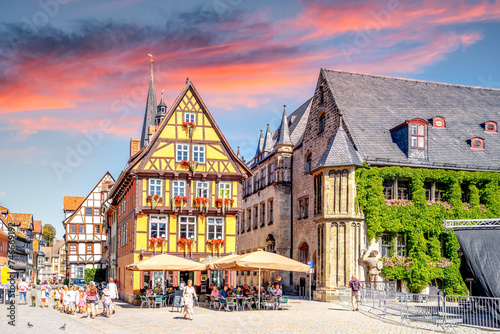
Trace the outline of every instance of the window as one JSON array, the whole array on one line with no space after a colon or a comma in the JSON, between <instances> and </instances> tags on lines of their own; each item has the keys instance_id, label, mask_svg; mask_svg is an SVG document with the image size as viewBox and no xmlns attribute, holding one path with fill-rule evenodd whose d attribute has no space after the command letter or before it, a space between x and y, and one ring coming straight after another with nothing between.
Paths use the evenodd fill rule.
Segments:
<instances>
[{"instance_id":1,"label":"window","mask_svg":"<svg viewBox=\"0 0 500 334\"><path fill-rule=\"evenodd\" d=\"M227 182L220 182L219 185L219 198L225 199L226 198L231 198L231 183Z\"/></svg>"},{"instance_id":2,"label":"window","mask_svg":"<svg viewBox=\"0 0 500 334\"><path fill-rule=\"evenodd\" d=\"M180 216L179 219L179 238L194 239L196 238L196 217L192 216Z\"/></svg>"},{"instance_id":3,"label":"window","mask_svg":"<svg viewBox=\"0 0 500 334\"><path fill-rule=\"evenodd\" d=\"M257 171L253 178L254 178L254 191L258 191L259 189L259 180L260 180L259 176L259 172Z\"/></svg>"},{"instance_id":4,"label":"window","mask_svg":"<svg viewBox=\"0 0 500 334\"><path fill-rule=\"evenodd\" d=\"M99 208L95 208L93 209L94 213L93 211L94 216L99 216L100 215L100 211Z\"/></svg>"},{"instance_id":5,"label":"window","mask_svg":"<svg viewBox=\"0 0 500 334\"><path fill-rule=\"evenodd\" d=\"M433 200L432 199L432 182L430 181L426 181L425 183L424 181L423 187L425 190L425 197L427 201Z\"/></svg>"},{"instance_id":6,"label":"window","mask_svg":"<svg viewBox=\"0 0 500 334\"><path fill-rule=\"evenodd\" d=\"M93 252L93 245L91 244L87 244L86 247L86 254L92 254Z\"/></svg>"},{"instance_id":7,"label":"window","mask_svg":"<svg viewBox=\"0 0 500 334\"><path fill-rule=\"evenodd\" d=\"M406 256L406 238L404 233L398 233L396 239L396 255L402 256Z\"/></svg>"},{"instance_id":8,"label":"window","mask_svg":"<svg viewBox=\"0 0 500 334\"><path fill-rule=\"evenodd\" d=\"M263 188L267 185L266 182L266 168L263 168L261 171L261 187Z\"/></svg>"},{"instance_id":9,"label":"window","mask_svg":"<svg viewBox=\"0 0 500 334\"><path fill-rule=\"evenodd\" d=\"M167 222L167 216L165 215L150 215L149 219L150 223L149 235L149 239L154 238L165 238L166 234Z\"/></svg>"},{"instance_id":10,"label":"window","mask_svg":"<svg viewBox=\"0 0 500 334\"><path fill-rule=\"evenodd\" d=\"M176 160L178 162L180 162L184 160L189 160L189 145L187 144L177 144L176 147L177 147Z\"/></svg>"},{"instance_id":11,"label":"window","mask_svg":"<svg viewBox=\"0 0 500 334\"><path fill-rule=\"evenodd\" d=\"M85 208L85 215L90 216L92 215L92 208Z\"/></svg>"},{"instance_id":12,"label":"window","mask_svg":"<svg viewBox=\"0 0 500 334\"><path fill-rule=\"evenodd\" d=\"M324 90L323 86L320 86L319 90L320 96L320 104L322 105L324 102Z\"/></svg>"},{"instance_id":13,"label":"window","mask_svg":"<svg viewBox=\"0 0 500 334\"><path fill-rule=\"evenodd\" d=\"M386 179L383 181L384 195L385 199L388 200L393 199L394 180L392 179Z\"/></svg>"},{"instance_id":14,"label":"window","mask_svg":"<svg viewBox=\"0 0 500 334\"><path fill-rule=\"evenodd\" d=\"M323 111L318 117L318 133L320 133L324 132L325 128L325 114Z\"/></svg>"},{"instance_id":15,"label":"window","mask_svg":"<svg viewBox=\"0 0 500 334\"><path fill-rule=\"evenodd\" d=\"M265 203L261 203L260 208L261 206L260 210L260 214L261 218L260 220L261 222L260 226L263 227L265 224Z\"/></svg>"},{"instance_id":16,"label":"window","mask_svg":"<svg viewBox=\"0 0 500 334\"><path fill-rule=\"evenodd\" d=\"M446 185L443 183L436 182L435 184L434 199L436 201L445 201L446 199Z\"/></svg>"},{"instance_id":17,"label":"window","mask_svg":"<svg viewBox=\"0 0 500 334\"><path fill-rule=\"evenodd\" d=\"M383 233L380 240L381 242L381 255L382 257L387 256L385 257L390 257L390 253L391 241L390 233Z\"/></svg>"},{"instance_id":18,"label":"window","mask_svg":"<svg viewBox=\"0 0 500 334\"><path fill-rule=\"evenodd\" d=\"M70 254L76 254L76 245L72 244L71 246L70 244Z\"/></svg>"},{"instance_id":19,"label":"window","mask_svg":"<svg viewBox=\"0 0 500 334\"><path fill-rule=\"evenodd\" d=\"M85 232L85 225L81 224L79 226L78 224L79 232L77 233L81 234L84 234Z\"/></svg>"},{"instance_id":20,"label":"window","mask_svg":"<svg viewBox=\"0 0 500 334\"><path fill-rule=\"evenodd\" d=\"M312 154L309 152L308 152L305 157L305 173L309 173L311 171L312 167Z\"/></svg>"},{"instance_id":21,"label":"window","mask_svg":"<svg viewBox=\"0 0 500 334\"><path fill-rule=\"evenodd\" d=\"M148 195L155 195L162 196L162 180L160 179L149 179L149 190Z\"/></svg>"},{"instance_id":22,"label":"window","mask_svg":"<svg viewBox=\"0 0 500 334\"><path fill-rule=\"evenodd\" d=\"M274 163L271 163L269 166L269 184L272 184L274 181Z\"/></svg>"},{"instance_id":23,"label":"window","mask_svg":"<svg viewBox=\"0 0 500 334\"><path fill-rule=\"evenodd\" d=\"M487 121L489 122L485 122L485 132L494 133L498 132L497 131L497 123L492 121Z\"/></svg>"},{"instance_id":24,"label":"window","mask_svg":"<svg viewBox=\"0 0 500 334\"><path fill-rule=\"evenodd\" d=\"M398 178L397 187L397 195L398 195L397 199L407 200L410 199L410 182L406 180L399 180Z\"/></svg>"},{"instance_id":25,"label":"window","mask_svg":"<svg viewBox=\"0 0 500 334\"><path fill-rule=\"evenodd\" d=\"M432 119L432 123L434 128L445 128L445 119L443 117L437 116Z\"/></svg>"},{"instance_id":26,"label":"window","mask_svg":"<svg viewBox=\"0 0 500 334\"><path fill-rule=\"evenodd\" d=\"M269 200L269 205L268 203L269 209L269 218L268 225L274 224L273 223L273 200Z\"/></svg>"},{"instance_id":27,"label":"window","mask_svg":"<svg viewBox=\"0 0 500 334\"><path fill-rule=\"evenodd\" d=\"M307 197L303 199L304 203L304 207L303 216L301 217L305 218L308 218L309 202L309 198Z\"/></svg>"},{"instance_id":28,"label":"window","mask_svg":"<svg viewBox=\"0 0 500 334\"><path fill-rule=\"evenodd\" d=\"M321 174L314 177L314 190L315 194L314 203L314 211L316 215L321 214L322 212L322 174Z\"/></svg>"},{"instance_id":29,"label":"window","mask_svg":"<svg viewBox=\"0 0 500 334\"><path fill-rule=\"evenodd\" d=\"M303 199L299 199L298 202L299 207L298 210L298 217L296 218L300 219L303 218L304 210L304 201Z\"/></svg>"},{"instance_id":30,"label":"window","mask_svg":"<svg viewBox=\"0 0 500 334\"><path fill-rule=\"evenodd\" d=\"M477 137L471 139L471 148L474 149L484 149L484 139Z\"/></svg>"},{"instance_id":31,"label":"window","mask_svg":"<svg viewBox=\"0 0 500 334\"><path fill-rule=\"evenodd\" d=\"M199 163L200 164L204 164L205 162L205 146L203 145L193 145L193 160Z\"/></svg>"},{"instance_id":32,"label":"window","mask_svg":"<svg viewBox=\"0 0 500 334\"><path fill-rule=\"evenodd\" d=\"M307 243L305 242L304 242L300 245L299 250L299 261L305 264L307 264L308 258L309 247Z\"/></svg>"},{"instance_id":33,"label":"window","mask_svg":"<svg viewBox=\"0 0 500 334\"><path fill-rule=\"evenodd\" d=\"M208 182L197 182L196 185L196 196L199 197L203 197L208 198L208 194L209 186Z\"/></svg>"},{"instance_id":34,"label":"window","mask_svg":"<svg viewBox=\"0 0 500 334\"><path fill-rule=\"evenodd\" d=\"M414 148L425 148L425 126L422 124L411 124L411 147Z\"/></svg>"},{"instance_id":35,"label":"window","mask_svg":"<svg viewBox=\"0 0 500 334\"><path fill-rule=\"evenodd\" d=\"M70 233L74 233L72 234L76 233L76 226L75 224L71 224L70 227Z\"/></svg>"},{"instance_id":36,"label":"window","mask_svg":"<svg viewBox=\"0 0 500 334\"><path fill-rule=\"evenodd\" d=\"M216 218L210 217L212 218L208 218L207 225L207 238L215 240L216 239L222 239L223 237L223 232L224 222L223 218Z\"/></svg>"},{"instance_id":37,"label":"window","mask_svg":"<svg viewBox=\"0 0 500 334\"><path fill-rule=\"evenodd\" d=\"M241 233L244 233L245 231L245 211L242 211L240 215L241 229Z\"/></svg>"},{"instance_id":38,"label":"window","mask_svg":"<svg viewBox=\"0 0 500 334\"><path fill-rule=\"evenodd\" d=\"M469 183L467 182L465 182L461 184L461 186L462 202L467 203L471 202L470 201L470 196Z\"/></svg>"},{"instance_id":39,"label":"window","mask_svg":"<svg viewBox=\"0 0 500 334\"><path fill-rule=\"evenodd\" d=\"M195 119L196 117L195 113L184 113L184 122L192 122L196 124Z\"/></svg>"},{"instance_id":40,"label":"window","mask_svg":"<svg viewBox=\"0 0 500 334\"><path fill-rule=\"evenodd\" d=\"M247 211L247 220L248 218L247 227L247 231L250 231L251 229L251 221L252 215L250 214L252 214L251 210L253 209L249 208Z\"/></svg>"},{"instance_id":41,"label":"window","mask_svg":"<svg viewBox=\"0 0 500 334\"><path fill-rule=\"evenodd\" d=\"M247 180L248 184L247 182L247 188L248 194L252 194L252 177L251 177Z\"/></svg>"},{"instance_id":42,"label":"window","mask_svg":"<svg viewBox=\"0 0 500 334\"><path fill-rule=\"evenodd\" d=\"M185 195L185 181L173 181L173 196L179 196L184 197Z\"/></svg>"},{"instance_id":43,"label":"window","mask_svg":"<svg viewBox=\"0 0 500 334\"><path fill-rule=\"evenodd\" d=\"M95 234L100 234L100 225L94 225L94 230Z\"/></svg>"},{"instance_id":44,"label":"window","mask_svg":"<svg viewBox=\"0 0 500 334\"><path fill-rule=\"evenodd\" d=\"M253 229L257 229L258 227L258 206L255 206L254 209L254 220Z\"/></svg>"},{"instance_id":45,"label":"window","mask_svg":"<svg viewBox=\"0 0 500 334\"><path fill-rule=\"evenodd\" d=\"M247 182L246 180L242 182L242 190L243 196L244 198L247 194L247 190L246 186Z\"/></svg>"}]
</instances>

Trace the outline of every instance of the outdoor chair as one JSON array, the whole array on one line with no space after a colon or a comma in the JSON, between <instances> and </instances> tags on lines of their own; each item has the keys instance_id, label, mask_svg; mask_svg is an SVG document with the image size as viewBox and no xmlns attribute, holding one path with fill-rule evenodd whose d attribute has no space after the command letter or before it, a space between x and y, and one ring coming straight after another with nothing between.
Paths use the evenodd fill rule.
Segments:
<instances>
[{"instance_id":1,"label":"outdoor chair","mask_svg":"<svg viewBox=\"0 0 500 334\"><path fill-rule=\"evenodd\" d=\"M288 302L289 298L288 296L283 296L280 303L281 307L281 309L285 310L285 306L287 310L289 306Z\"/></svg>"},{"instance_id":2,"label":"outdoor chair","mask_svg":"<svg viewBox=\"0 0 500 334\"><path fill-rule=\"evenodd\" d=\"M230 311L228 310L232 309L237 311L238 310L238 306L237 301L236 299L232 297L228 297L227 300L226 307L226 311Z\"/></svg>"},{"instance_id":3,"label":"outdoor chair","mask_svg":"<svg viewBox=\"0 0 500 334\"><path fill-rule=\"evenodd\" d=\"M164 307L166 307L168 304L168 295L163 295L162 298L162 302Z\"/></svg>"},{"instance_id":4,"label":"outdoor chair","mask_svg":"<svg viewBox=\"0 0 500 334\"><path fill-rule=\"evenodd\" d=\"M267 309L275 309L275 301L274 296L270 295L266 297L268 298L263 300L262 306Z\"/></svg>"},{"instance_id":5,"label":"outdoor chair","mask_svg":"<svg viewBox=\"0 0 500 334\"><path fill-rule=\"evenodd\" d=\"M216 299L215 296L210 296L210 303L209 308L212 308L217 309L219 307L219 303Z\"/></svg>"},{"instance_id":6,"label":"outdoor chair","mask_svg":"<svg viewBox=\"0 0 500 334\"><path fill-rule=\"evenodd\" d=\"M227 312L227 299L226 302L223 302L222 298L219 302L219 311L223 310L221 309L224 308Z\"/></svg>"},{"instance_id":7,"label":"outdoor chair","mask_svg":"<svg viewBox=\"0 0 500 334\"><path fill-rule=\"evenodd\" d=\"M144 305L149 308L149 299L147 297L140 295L141 303L140 308L143 308Z\"/></svg>"},{"instance_id":8,"label":"outdoor chair","mask_svg":"<svg viewBox=\"0 0 500 334\"><path fill-rule=\"evenodd\" d=\"M243 299L241 309L244 310L245 308L245 307L249 309L247 310L252 310L252 301L250 297Z\"/></svg>"},{"instance_id":9,"label":"outdoor chair","mask_svg":"<svg viewBox=\"0 0 500 334\"><path fill-rule=\"evenodd\" d=\"M195 306L199 307L199 301L198 297L193 297L193 306Z\"/></svg>"},{"instance_id":10,"label":"outdoor chair","mask_svg":"<svg viewBox=\"0 0 500 334\"><path fill-rule=\"evenodd\" d=\"M160 309L163 305L163 300L162 296L155 296L154 299L153 303L153 307L156 307L156 305L159 305Z\"/></svg>"}]
</instances>

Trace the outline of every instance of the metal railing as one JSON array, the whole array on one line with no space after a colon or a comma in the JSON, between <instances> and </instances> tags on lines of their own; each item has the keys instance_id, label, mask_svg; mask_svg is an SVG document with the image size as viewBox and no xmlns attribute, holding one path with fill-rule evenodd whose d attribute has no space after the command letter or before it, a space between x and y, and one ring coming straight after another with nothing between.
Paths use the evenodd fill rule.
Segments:
<instances>
[{"instance_id":1,"label":"metal railing","mask_svg":"<svg viewBox=\"0 0 500 334\"><path fill-rule=\"evenodd\" d=\"M478 327L484 329L500 329L500 298L476 297L449 295L445 297L438 295L431 295L408 293L404 293L363 288L360 291L360 305L366 308L369 312L381 317L390 316L400 318L400 323L417 321L431 323L446 330L455 326L469 326ZM339 302L350 305L353 300L351 293L351 289L342 286L339 290Z\"/></svg>"}]
</instances>

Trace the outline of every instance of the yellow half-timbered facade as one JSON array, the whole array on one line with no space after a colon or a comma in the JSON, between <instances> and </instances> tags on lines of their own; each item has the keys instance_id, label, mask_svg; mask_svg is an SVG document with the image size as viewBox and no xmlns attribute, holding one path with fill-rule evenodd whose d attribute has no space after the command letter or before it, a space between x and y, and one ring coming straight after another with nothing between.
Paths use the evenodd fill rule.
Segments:
<instances>
[{"instance_id":1,"label":"yellow half-timbered facade","mask_svg":"<svg viewBox=\"0 0 500 334\"><path fill-rule=\"evenodd\" d=\"M120 297L131 302L141 289L150 284L157 285L162 279L163 273L127 271L124 266L164 252L201 261L210 256L222 256L236 251L236 217L241 208L242 181L252 173L233 151L192 83L189 79L184 88L171 107L157 124L148 128L145 144L138 152L134 152L131 141L131 158L110 192L108 199L109 207L107 211L111 230L116 229L116 274L119 283ZM163 278L173 287L190 278L200 291L211 279L217 283L236 281L227 274L204 272L167 272ZM166 107L162 98L157 110Z\"/></svg>"}]
</instances>

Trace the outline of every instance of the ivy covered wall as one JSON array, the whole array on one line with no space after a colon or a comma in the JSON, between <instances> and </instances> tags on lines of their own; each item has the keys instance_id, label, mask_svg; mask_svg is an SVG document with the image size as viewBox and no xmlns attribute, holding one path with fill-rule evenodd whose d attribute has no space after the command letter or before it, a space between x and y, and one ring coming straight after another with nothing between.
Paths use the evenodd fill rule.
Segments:
<instances>
[{"instance_id":1,"label":"ivy covered wall","mask_svg":"<svg viewBox=\"0 0 500 334\"><path fill-rule=\"evenodd\" d=\"M389 167L369 167L356 169L357 187L357 203L365 215L368 239L379 238L383 232L404 233L407 241L407 256L392 256L384 259L385 265L382 271L386 278L405 280L411 292L419 292L435 279L442 279L444 294L466 294L466 287L459 272L460 262L456 251L460 246L453 232L445 233L442 220L496 218L500 216L500 194L498 185L500 177L498 172L474 172L404 167L393 166ZM384 196L383 179L410 179L411 198L407 200L386 200ZM427 201L424 183L429 180L446 185L446 201ZM469 189L469 203L462 203L462 190L464 184ZM445 240L444 258L441 257L441 234Z\"/></svg>"}]
</instances>

